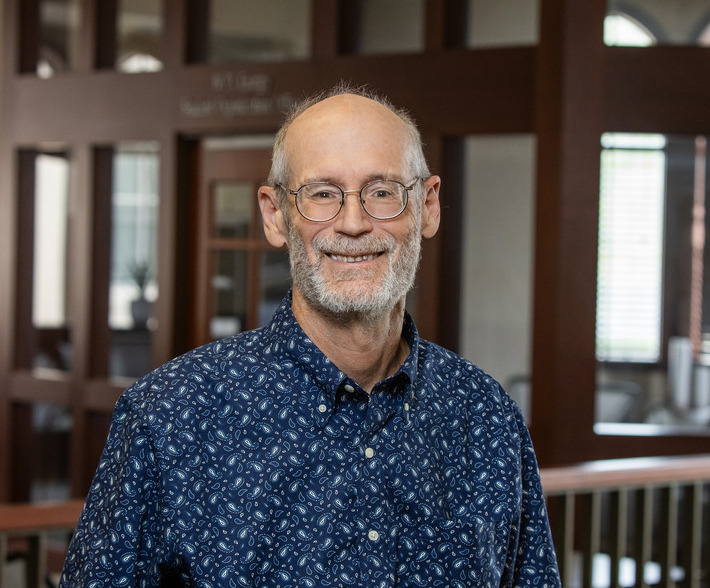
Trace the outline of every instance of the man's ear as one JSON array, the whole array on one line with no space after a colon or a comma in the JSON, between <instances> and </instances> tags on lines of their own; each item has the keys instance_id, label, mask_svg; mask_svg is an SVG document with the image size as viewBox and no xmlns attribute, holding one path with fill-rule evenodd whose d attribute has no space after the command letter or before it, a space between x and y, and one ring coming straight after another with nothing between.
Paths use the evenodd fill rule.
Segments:
<instances>
[{"instance_id":1,"label":"man's ear","mask_svg":"<svg viewBox=\"0 0 710 588\"><path fill-rule=\"evenodd\" d=\"M424 181L424 186L425 192L422 204L422 218L421 233L424 238L432 238L436 233L440 223L440 211L439 192L441 181L440 176L431 176Z\"/></svg>"},{"instance_id":2,"label":"man's ear","mask_svg":"<svg viewBox=\"0 0 710 588\"><path fill-rule=\"evenodd\" d=\"M284 213L279 205L279 201L276 189L270 186L261 186L258 191L258 200L261 211L265 235L269 243L275 247L281 247L287 245L287 234L286 225L283 216Z\"/></svg>"}]
</instances>

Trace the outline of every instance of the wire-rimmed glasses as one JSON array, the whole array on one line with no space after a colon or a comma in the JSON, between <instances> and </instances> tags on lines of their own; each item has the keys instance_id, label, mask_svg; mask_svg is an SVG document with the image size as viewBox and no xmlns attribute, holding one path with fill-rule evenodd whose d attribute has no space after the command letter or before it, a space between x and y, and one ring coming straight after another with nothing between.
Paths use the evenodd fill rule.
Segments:
<instances>
[{"instance_id":1,"label":"wire-rimmed glasses","mask_svg":"<svg viewBox=\"0 0 710 588\"><path fill-rule=\"evenodd\" d=\"M367 214L376 220L387 220L397 217L405 210L408 200L408 194L420 179L416 179L411 185L407 186L395 180L375 180L367 183L359 190L344 190L335 184L324 182L314 182L306 184L294 191L279 184L278 187L295 196L295 202L298 212L306 219L315 222L326 222L336 217L344 205L346 194L358 194L360 203Z\"/></svg>"}]
</instances>

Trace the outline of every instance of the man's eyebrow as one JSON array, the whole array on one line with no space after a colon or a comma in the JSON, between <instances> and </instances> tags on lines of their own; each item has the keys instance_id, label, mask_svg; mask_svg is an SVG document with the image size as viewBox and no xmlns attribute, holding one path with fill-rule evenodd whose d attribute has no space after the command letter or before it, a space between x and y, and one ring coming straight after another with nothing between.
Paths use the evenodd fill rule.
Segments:
<instances>
[{"instance_id":1,"label":"man's eyebrow","mask_svg":"<svg viewBox=\"0 0 710 588\"><path fill-rule=\"evenodd\" d=\"M339 180L331 176L314 176L305 178L300 185L304 185L308 183L327 183L341 186L342 184ZM391 174L378 173L367 176L362 185L366 184L373 181L384 180L389 180L402 181L402 178L397 174Z\"/></svg>"}]
</instances>

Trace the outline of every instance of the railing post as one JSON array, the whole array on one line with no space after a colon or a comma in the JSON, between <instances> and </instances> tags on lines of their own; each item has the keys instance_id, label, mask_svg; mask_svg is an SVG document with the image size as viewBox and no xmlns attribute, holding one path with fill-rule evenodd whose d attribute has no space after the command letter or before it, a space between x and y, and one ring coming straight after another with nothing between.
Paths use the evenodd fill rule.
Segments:
<instances>
[{"instance_id":1,"label":"railing post","mask_svg":"<svg viewBox=\"0 0 710 588\"><path fill-rule=\"evenodd\" d=\"M661 528L662 546L659 556L661 567L661 581L660 585L669 588L674 588L675 583L672 577L672 570L676 566L678 542L678 498L679 492L677 484L669 484L668 486L661 488L660 494L661 500L660 510L661 514Z\"/></svg>"},{"instance_id":2,"label":"railing post","mask_svg":"<svg viewBox=\"0 0 710 588\"><path fill-rule=\"evenodd\" d=\"M620 588L620 564L622 559L626 554L628 523L628 489L620 489L610 493L610 519L611 523L610 528L611 532L610 541L610 586Z\"/></svg>"},{"instance_id":3,"label":"railing post","mask_svg":"<svg viewBox=\"0 0 710 588\"><path fill-rule=\"evenodd\" d=\"M705 485L699 481L684 487L683 498L683 540L681 554L681 565L686 572L681 584L684 588L699 588L702 580L702 552L703 536L702 532L703 522L703 502Z\"/></svg>"},{"instance_id":4,"label":"railing post","mask_svg":"<svg viewBox=\"0 0 710 588\"><path fill-rule=\"evenodd\" d=\"M575 532L575 519L576 511L575 507L576 497L575 492L567 492L563 494L552 496L549 500L549 508L551 521L551 529L561 577L563 586L572 586L572 581Z\"/></svg>"},{"instance_id":5,"label":"railing post","mask_svg":"<svg viewBox=\"0 0 710 588\"><path fill-rule=\"evenodd\" d=\"M635 528L636 532L634 546L635 574L635 588L647 588L648 584L645 581L645 563L651 561L652 551L652 539L654 512L653 506L654 502L654 492L652 486L647 486L637 491L636 496Z\"/></svg>"},{"instance_id":6,"label":"railing post","mask_svg":"<svg viewBox=\"0 0 710 588\"><path fill-rule=\"evenodd\" d=\"M3 580L6 572L8 552L8 538L6 534L0 532L0 588L2 588Z\"/></svg>"},{"instance_id":7,"label":"railing post","mask_svg":"<svg viewBox=\"0 0 710 588\"><path fill-rule=\"evenodd\" d=\"M583 588L593 588L594 555L600 552L601 491L592 491L582 497L582 518L584 522L583 537L583 553L582 584Z\"/></svg>"},{"instance_id":8,"label":"railing post","mask_svg":"<svg viewBox=\"0 0 710 588\"><path fill-rule=\"evenodd\" d=\"M45 578L47 572L46 563L46 551L47 545L46 534L41 531L28 537L28 550L26 562L26 584L27 588L42 588L46 587Z\"/></svg>"}]
</instances>

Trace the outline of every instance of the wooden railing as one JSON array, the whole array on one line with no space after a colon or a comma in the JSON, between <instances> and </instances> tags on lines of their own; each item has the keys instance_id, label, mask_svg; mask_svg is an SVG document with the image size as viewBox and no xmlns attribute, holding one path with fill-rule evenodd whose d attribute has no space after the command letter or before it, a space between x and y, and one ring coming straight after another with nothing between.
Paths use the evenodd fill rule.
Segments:
<instances>
[{"instance_id":1,"label":"wooden railing","mask_svg":"<svg viewBox=\"0 0 710 588\"><path fill-rule=\"evenodd\" d=\"M4 582L7 578L8 560L15 554L21 555L24 562L22 574L26 588L47 588L48 564L48 555L51 551L49 544L51 535L58 533L67 535L72 532L77 522L83 505L83 501L67 501L52 503L14 504L0 505L0 588L19 588L15 585L5 586Z\"/></svg>"},{"instance_id":2,"label":"wooden railing","mask_svg":"<svg viewBox=\"0 0 710 588\"><path fill-rule=\"evenodd\" d=\"M554 541L565 588L648 586L710 588L710 456L690 456L686 457L645 458L591 462L571 467L545 469L541 472L543 487L547 498Z\"/></svg>"}]
</instances>

